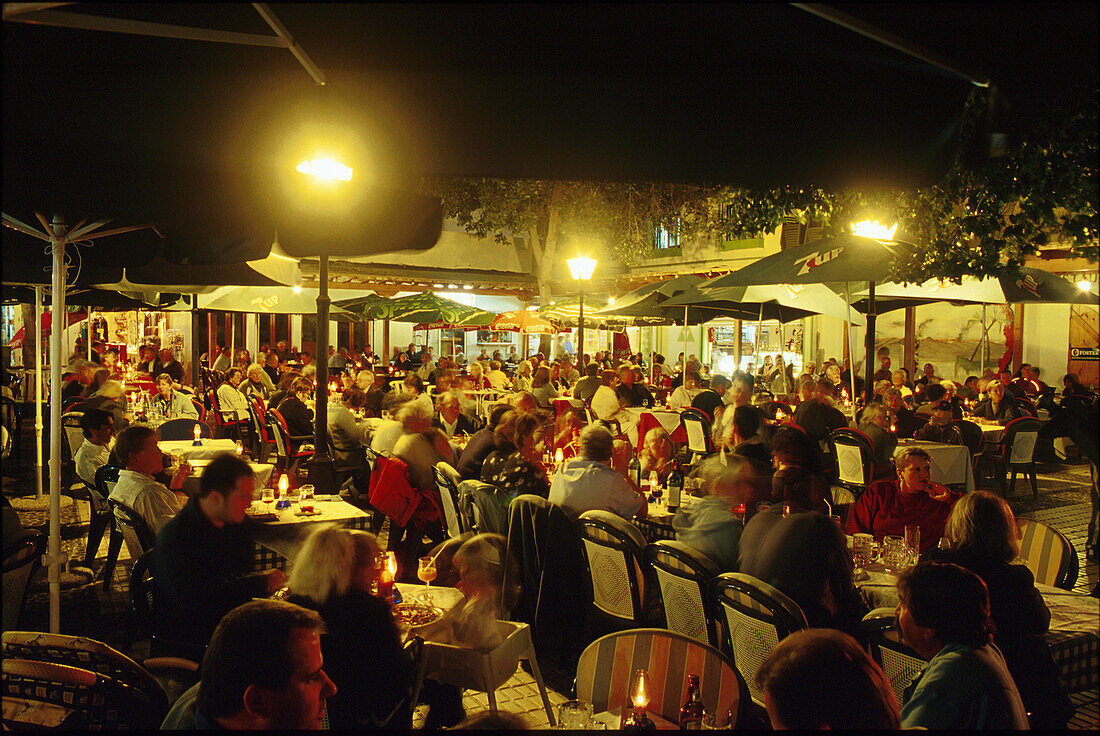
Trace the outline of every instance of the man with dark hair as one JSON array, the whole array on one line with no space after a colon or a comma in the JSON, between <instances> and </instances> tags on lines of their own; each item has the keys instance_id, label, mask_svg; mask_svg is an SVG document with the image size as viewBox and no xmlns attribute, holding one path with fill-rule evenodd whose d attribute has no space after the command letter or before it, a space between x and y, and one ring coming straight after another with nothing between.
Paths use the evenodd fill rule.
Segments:
<instances>
[{"instance_id":1,"label":"man with dark hair","mask_svg":"<svg viewBox=\"0 0 1100 736\"><path fill-rule=\"evenodd\" d=\"M189 644L192 659L199 657L221 617L232 608L253 598L269 595L285 585L286 575L276 568L254 573L252 530L244 517L252 501L254 486L253 471L247 463L232 454L217 456L206 468L200 481L200 490L158 534L152 561L156 592L154 613L161 631L171 632L170 638Z\"/></svg>"},{"instance_id":2,"label":"man with dark hair","mask_svg":"<svg viewBox=\"0 0 1100 736\"><path fill-rule=\"evenodd\" d=\"M961 386L957 387L955 394L965 400L976 401L979 397L978 385L979 379L976 375L969 375Z\"/></svg>"},{"instance_id":3,"label":"man with dark hair","mask_svg":"<svg viewBox=\"0 0 1100 736\"><path fill-rule=\"evenodd\" d=\"M710 419L712 423L716 421L716 411L725 406L724 396L732 385L729 378L721 375L714 375L711 380L709 388L701 390L692 400L691 407L701 411Z\"/></svg>"},{"instance_id":4,"label":"man with dark hair","mask_svg":"<svg viewBox=\"0 0 1100 736\"><path fill-rule=\"evenodd\" d=\"M585 365L585 376L579 379L574 387L573 396L581 401L590 402L594 394L601 384L599 377L600 368L595 362Z\"/></svg>"},{"instance_id":5,"label":"man with dark hair","mask_svg":"<svg viewBox=\"0 0 1100 736\"><path fill-rule=\"evenodd\" d=\"M223 617L215 630L203 662L201 681L180 696L163 722L162 730L220 729L239 730L320 730L322 725L326 700L338 691L324 670L319 637L324 633L323 621L317 612L284 601L258 600L238 606Z\"/></svg>"},{"instance_id":6,"label":"man with dark hair","mask_svg":"<svg viewBox=\"0 0 1100 736\"><path fill-rule=\"evenodd\" d=\"M438 403L438 410L432 421L432 426L441 430L448 440L458 436L465 435L469 436L477 431L477 422L463 413L459 397L454 393L449 391L442 394Z\"/></svg>"},{"instance_id":7,"label":"man with dark hair","mask_svg":"<svg viewBox=\"0 0 1100 736\"><path fill-rule=\"evenodd\" d=\"M494 432L506 413L513 410L511 406L504 404L499 404L491 409L487 426L474 433L458 459L456 469L462 479L467 480L476 480L480 479L482 467L489 454L497 449Z\"/></svg>"},{"instance_id":8,"label":"man with dark hair","mask_svg":"<svg viewBox=\"0 0 1100 736\"><path fill-rule=\"evenodd\" d=\"M753 576L775 587L796 602L803 611L810 626L838 629L862 639L861 620L866 611L854 584L852 559L840 526L828 517L814 512L797 512L784 515L782 505L776 504L769 509L755 514L746 525L740 540L737 571Z\"/></svg>"},{"instance_id":9,"label":"man with dark hair","mask_svg":"<svg viewBox=\"0 0 1100 736\"><path fill-rule=\"evenodd\" d=\"M152 477L164 469L163 454L159 448L156 431L146 426L131 426L119 433L116 441L115 452L124 469L120 471L119 479L108 498L123 504L137 513L156 535L180 510L187 500L181 489L184 481L190 473L190 468L186 463L182 463L170 482L170 489Z\"/></svg>"},{"instance_id":10,"label":"man with dark hair","mask_svg":"<svg viewBox=\"0 0 1100 736\"><path fill-rule=\"evenodd\" d=\"M109 462L109 453L108 446L116 431L111 413L100 409L91 409L84 412L80 420L80 425L85 439L74 457L76 475L88 485L94 487L96 470Z\"/></svg>"},{"instance_id":11,"label":"man with dark hair","mask_svg":"<svg viewBox=\"0 0 1100 736\"><path fill-rule=\"evenodd\" d=\"M924 390L916 395L924 402L915 409L914 413L921 416L930 417L934 406L946 397L946 388L941 384L937 382L927 384Z\"/></svg>"},{"instance_id":12,"label":"man with dark hair","mask_svg":"<svg viewBox=\"0 0 1100 736\"><path fill-rule=\"evenodd\" d=\"M682 506L677 510L672 523L678 541L690 546L710 559L724 572L737 570L739 542L744 528L744 518L735 516L733 509L743 503L747 508L768 497L770 489L766 481L768 468L742 456L733 455L723 463L714 456L704 461L699 474L703 478L707 493L694 504Z\"/></svg>"},{"instance_id":13,"label":"man with dark hair","mask_svg":"<svg viewBox=\"0 0 1100 736\"><path fill-rule=\"evenodd\" d=\"M990 615L988 592L982 579L969 570L951 563L924 562L903 572L897 583L899 602L896 616L905 642L929 663L907 689L901 713L903 728L966 730L980 729L1025 730L1029 727L1026 710L1000 652L992 643L993 624Z\"/></svg>"},{"instance_id":14,"label":"man with dark hair","mask_svg":"<svg viewBox=\"0 0 1100 736\"><path fill-rule=\"evenodd\" d=\"M223 372L229 369L232 364L232 349L229 347L219 348L219 353L210 368L214 371L218 371Z\"/></svg>"},{"instance_id":15,"label":"man with dark hair","mask_svg":"<svg viewBox=\"0 0 1100 736\"><path fill-rule=\"evenodd\" d=\"M951 423L952 419L952 404L944 399L931 406L931 418L925 425L916 430L914 438L918 440L947 444L960 445L964 444L964 440L957 427Z\"/></svg>"},{"instance_id":16,"label":"man with dark hair","mask_svg":"<svg viewBox=\"0 0 1100 736\"><path fill-rule=\"evenodd\" d=\"M172 348L163 348L159 354L159 360L157 374L166 373L171 377L173 382L177 385L183 383L184 370L182 365L175 357Z\"/></svg>"},{"instance_id":17,"label":"man with dark hair","mask_svg":"<svg viewBox=\"0 0 1100 736\"><path fill-rule=\"evenodd\" d=\"M898 730L900 726L898 705L887 676L855 639L841 632L827 629L810 629L790 634L770 653L756 674L757 685L764 691L765 706L774 730L830 730L843 729Z\"/></svg>"},{"instance_id":18,"label":"man with dark hair","mask_svg":"<svg viewBox=\"0 0 1100 736\"><path fill-rule=\"evenodd\" d=\"M625 387L626 392L629 392L630 402L628 406L644 407L648 408L653 406L654 402L654 398L644 384L636 382L636 376L633 366L625 363L619 366L618 375L621 387Z\"/></svg>"},{"instance_id":19,"label":"man with dark hair","mask_svg":"<svg viewBox=\"0 0 1100 736\"><path fill-rule=\"evenodd\" d=\"M829 379L825 378L817 381L814 397L801 403L795 411L794 422L820 443L827 442L829 434L835 429L847 426L847 421L842 413L832 405L834 386Z\"/></svg>"},{"instance_id":20,"label":"man with dark hair","mask_svg":"<svg viewBox=\"0 0 1100 736\"><path fill-rule=\"evenodd\" d=\"M731 413L731 423L733 430L733 437L730 446L733 453L769 465L771 464L771 453L760 432L763 422L762 412L756 407L750 405L734 407Z\"/></svg>"}]
</instances>

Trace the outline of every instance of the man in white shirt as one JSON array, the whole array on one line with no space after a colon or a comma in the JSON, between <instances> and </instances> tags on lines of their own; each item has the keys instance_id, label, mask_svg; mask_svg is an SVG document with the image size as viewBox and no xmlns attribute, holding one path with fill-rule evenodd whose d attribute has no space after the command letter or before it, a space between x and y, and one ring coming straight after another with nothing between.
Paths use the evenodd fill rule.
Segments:
<instances>
[{"instance_id":1,"label":"man in white shirt","mask_svg":"<svg viewBox=\"0 0 1100 736\"><path fill-rule=\"evenodd\" d=\"M190 467L184 462L170 481L171 491L152 477L163 469L163 455L159 447L155 430L144 426L131 426L118 435L115 449L120 461L126 468L119 473L119 480L110 494L109 498L121 503L133 510L145 521L155 535L187 502L187 496L179 490L190 473Z\"/></svg>"},{"instance_id":2,"label":"man in white shirt","mask_svg":"<svg viewBox=\"0 0 1100 736\"><path fill-rule=\"evenodd\" d=\"M224 347L214 361L211 370L225 372L232 364L232 349L228 347Z\"/></svg>"},{"instance_id":3,"label":"man in white shirt","mask_svg":"<svg viewBox=\"0 0 1100 736\"><path fill-rule=\"evenodd\" d=\"M503 371L501 362L497 360L490 361L490 369L486 376L493 388L499 391L511 390L511 382Z\"/></svg>"},{"instance_id":4,"label":"man in white shirt","mask_svg":"<svg viewBox=\"0 0 1100 736\"><path fill-rule=\"evenodd\" d=\"M465 434L472 435L478 429L473 420L462 412L461 404L456 394L452 392L446 392L440 396L438 413L432 423L437 428L441 430L448 440L458 435Z\"/></svg>"},{"instance_id":5,"label":"man in white shirt","mask_svg":"<svg viewBox=\"0 0 1100 736\"><path fill-rule=\"evenodd\" d=\"M217 390L217 396L220 408L226 414L222 415L227 418L232 410L238 422L248 420L247 400L238 388L243 379L243 371L239 368L233 368L228 373L225 381Z\"/></svg>"},{"instance_id":6,"label":"man in white shirt","mask_svg":"<svg viewBox=\"0 0 1100 736\"><path fill-rule=\"evenodd\" d=\"M81 418L80 423L85 439L74 457L75 467L77 476L88 485L94 487L96 471L109 462L109 445L116 432L111 414L101 409L88 409Z\"/></svg>"},{"instance_id":7,"label":"man in white shirt","mask_svg":"<svg viewBox=\"0 0 1100 736\"><path fill-rule=\"evenodd\" d=\"M644 511L646 507L646 498L630 484L625 475L612 468L612 458L614 445L611 433L604 427L597 425L588 425L579 436L579 458L563 464L552 478L548 500L564 508L566 512L575 517L588 510L606 510L628 519Z\"/></svg>"}]
</instances>

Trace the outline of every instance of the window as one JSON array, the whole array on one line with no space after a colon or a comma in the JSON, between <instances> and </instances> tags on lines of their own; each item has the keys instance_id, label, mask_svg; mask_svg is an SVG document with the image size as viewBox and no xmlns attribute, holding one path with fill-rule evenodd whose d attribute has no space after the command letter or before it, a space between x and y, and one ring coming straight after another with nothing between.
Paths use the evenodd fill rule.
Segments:
<instances>
[{"instance_id":1,"label":"window","mask_svg":"<svg viewBox=\"0 0 1100 736\"><path fill-rule=\"evenodd\" d=\"M681 242L679 220L677 219L671 231L659 224L652 226L650 232L651 255L658 257L675 255L679 255L681 251Z\"/></svg>"}]
</instances>

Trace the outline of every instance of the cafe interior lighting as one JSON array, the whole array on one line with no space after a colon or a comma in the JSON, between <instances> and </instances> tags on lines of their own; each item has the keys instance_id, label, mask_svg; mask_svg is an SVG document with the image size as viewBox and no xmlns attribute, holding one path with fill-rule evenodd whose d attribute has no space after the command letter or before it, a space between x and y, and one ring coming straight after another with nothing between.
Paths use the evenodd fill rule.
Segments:
<instances>
[{"instance_id":1,"label":"cafe interior lighting","mask_svg":"<svg viewBox=\"0 0 1100 736\"><path fill-rule=\"evenodd\" d=\"M297 165L296 171L321 178L348 181L352 178L353 170L349 167L327 158L304 160Z\"/></svg>"},{"instance_id":2,"label":"cafe interior lighting","mask_svg":"<svg viewBox=\"0 0 1100 736\"><path fill-rule=\"evenodd\" d=\"M1076 285L1082 291L1089 291L1091 285L1089 281L1085 280L1079 280Z\"/></svg>"},{"instance_id":3,"label":"cafe interior lighting","mask_svg":"<svg viewBox=\"0 0 1100 736\"><path fill-rule=\"evenodd\" d=\"M882 225L878 220L867 220L851 224L850 228L853 234L857 236L881 240L892 240L896 231L898 226L896 223L891 226Z\"/></svg>"}]
</instances>

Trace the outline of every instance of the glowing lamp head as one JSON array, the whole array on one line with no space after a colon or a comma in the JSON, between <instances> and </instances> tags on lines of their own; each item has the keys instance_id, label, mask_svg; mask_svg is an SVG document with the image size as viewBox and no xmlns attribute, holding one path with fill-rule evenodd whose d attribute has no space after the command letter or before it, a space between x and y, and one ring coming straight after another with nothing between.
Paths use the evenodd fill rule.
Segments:
<instances>
[{"instance_id":1,"label":"glowing lamp head","mask_svg":"<svg viewBox=\"0 0 1100 736\"><path fill-rule=\"evenodd\" d=\"M196 423L193 429L193 436L195 441L197 442L201 439L201 435L200 424Z\"/></svg>"},{"instance_id":2,"label":"glowing lamp head","mask_svg":"<svg viewBox=\"0 0 1100 736\"><path fill-rule=\"evenodd\" d=\"M296 294L302 293L301 292L301 286L297 285L292 286L292 291Z\"/></svg>"},{"instance_id":3,"label":"glowing lamp head","mask_svg":"<svg viewBox=\"0 0 1100 736\"><path fill-rule=\"evenodd\" d=\"M1091 285L1089 281L1085 280L1077 281L1077 287L1082 291L1089 291Z\"/></svg>"},{"instance_id":4,"label":"glowing lamp head","mask_svg":"<svg viewBox=\"0 0 1100 736\"><path fill-rule=\"evenodd\" d=\"M555 453L554 459L556 463L560 464L563 460L563 452L562 448L558 448Z\"/></svg>"},{"instance_id":5,"label":"glowing lamp head","mask_svg":"<svg viewBox=\"0 0 1100 736\"><path fill-rule=\"evenodd\" d=\"M853 234L857 236L881 240L892 240L897 229L897 224L890 226L883 225L876 220L872 221L869 220L851 224L850 228Z\"/></svg>"},{"instance_id":6,"label":"glowing lamp head","mask_svg":"<svg viewBox=\"0 0 1100 736\"><path fill-rule=\"evenodd\" d=\"M353 169L330 159L322 158L320 159L304 160L297 165L296 170L302 173L325 179L347 181L351 180Z\"/></svg>"},{"instance_id":7,"label":"glowing lamp head","mask_svg":"<svg viewBox=\"0 0 1100 736\"><path fill-rule=\"evenodd\" d=\"M597 260L581 256L579 256L566 261L573 279L586 281L590 279L597 264Z\"/></svg>"},{"instance_id":8,"label":"glowing lamp head","mask_svg":"<svg viewBox=\"0 0 1100 736\"><path fill-rule=\"evenodd\" d=\"M633 706L637 709L642 709L646 708L650 700L649 687L649 679L647 670L643 669L638 669L635 673L631 687L630 696Z\"/></svg>"},{"instance_id":9,"label":"glowing lamp head","mask_svg":"<svg viewBox=\"0 0 1100 736\"><path fill-rule=\"evenodd\" d=\"M396 576L397 568L396 558L394 552L390 551L387 556L386 570L394 577Z\"/></svg>"},{"instance_id":10,"label":"glowing lamp head","mask_svg":"<svg viewBox=\"0 0 1100 736\"><path fill-rule=\"evenodd\" d=\"M288 487L289 483L286 474L282 474L278 482L278 487L280 494L286 494Z\"/></svg>"}]
</instances>

